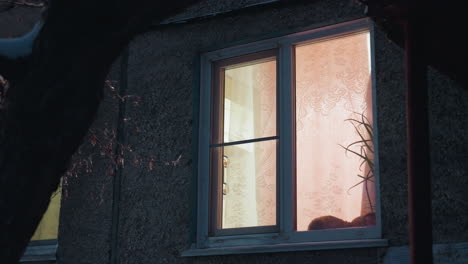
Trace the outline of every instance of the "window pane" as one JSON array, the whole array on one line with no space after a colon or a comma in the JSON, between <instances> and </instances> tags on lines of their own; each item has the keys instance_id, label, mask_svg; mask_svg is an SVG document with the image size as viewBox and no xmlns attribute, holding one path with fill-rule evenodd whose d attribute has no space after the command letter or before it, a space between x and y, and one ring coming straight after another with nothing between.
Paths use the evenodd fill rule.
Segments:
<instances>
[{"instance_id":1,"label":"window pane","mask_svg":"<svg viewBox=\"0 0 468 264\"><path fill-rule=\"evenodd\" d=\"M219 149L223 156L222 161L223 164L220 179L221 186L220 195L221 198L218 204L218 211L222 229L233 228L267 226L276 225L276 156L277 140L270 140L260 142L227 146L223 147L213 148L215 154Z\"/></svg>"},{"instance_id":2,"label":"window pane","mask_svg":"<svg viewBox=\"0 0 468 264\"><path fill-rule=\"evenodd\" d=\"M36 229L34 234L31 240L40 240L57 239L58 233L58 228L60 208L61 194L62 189L60 184L58 189L53 193L48 207L41 220L41 221Z\"/></svg>"},{"instance_id":3,"label":"window pane","mask_svg":"<svg viewBox=\"0 0 468 264\"><path fill-rule=\"evenodd\" d=\"M227 67L224 72L224 142L230 142L272 136L276 136L276 62L273 57L265 61L247 64Z\"/></svg>"},{"instance_id":4,"label":"window pane","mask_svg":"<svg viewBox=\"0 0 468 264\"><path fill-rule=\"evenodd\" d=\"M372 115L372 101L369 32L354 34L298 46L295 48L296 64L296 152L297 172L296 176L297 190L297 227L298 231L375 225L375 192L373 172Z\"/></svg>"}]
</instances>

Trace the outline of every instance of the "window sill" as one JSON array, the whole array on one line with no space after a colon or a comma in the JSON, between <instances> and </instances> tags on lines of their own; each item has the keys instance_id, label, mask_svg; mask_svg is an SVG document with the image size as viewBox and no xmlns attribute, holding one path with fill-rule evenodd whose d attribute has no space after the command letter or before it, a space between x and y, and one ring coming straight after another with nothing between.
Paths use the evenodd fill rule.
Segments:
<instances>
[{"instance_id":1,"label":"window sill","mask_svg":"<svg viewBox=\"0 0 468 264\"><path fill-rule=\"evenodd\" d=\"M54 244L44 245L29 245L26 249L23 255L20 260L21 264L23 262L44 261L52 261L56 260L56 257L57 245L55 242Z\"/></svg>"},{"instance_id":2,"label":"window sill","mask_svg":"<svg viewBox=\"0 0 468 264\"><path fill-rule=\"evenodd\" d=\"M334 249L352 248L375 247L384 247L388 246L388 239L365 239L363 240L345 240L337 241L315 242L291 243L286 243L271 245L245 246L237 246L217 248L194 249L196 248L189 249L181 253L182 257L201 256L221 255L244 254L262 253L281 252L304 251Z\"/></svg>"}]
</instances>

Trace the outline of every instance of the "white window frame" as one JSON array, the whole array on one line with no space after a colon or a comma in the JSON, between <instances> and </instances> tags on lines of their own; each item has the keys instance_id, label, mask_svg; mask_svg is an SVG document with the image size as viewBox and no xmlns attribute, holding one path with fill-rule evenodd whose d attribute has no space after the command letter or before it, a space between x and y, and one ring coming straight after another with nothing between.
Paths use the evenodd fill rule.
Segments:
<instances>
[{"instance_id":1,"label":"white window frame","mask_svg":"<svg viewBox=\"0 0 468 264\"><path fill-rule=\"evenodd\" d=\"M50 239L48 240L41 240L31 241L25 251L19 262L23 263L24 262L30 263L31 262L39 262L44 263L42 262L52 263L56 261L56 256L58 245L58 239Z\"/></svg>"},{"instance_id":2,"label":"white window frame","mask_svg":"<svg viewBox=\"0 0 468 264\"><path fill-rule=\"evenodd\" d=\"M378 138L376 101L374 49L373 38L374 32L373 23L369 19L365 18L339 24L319 28L275 38L237 46L206 53L201 56L200 103L198 155L198 197L196 242L192 245L192 249L183 252L182 256L208 255L305 250L352 247L387 246L387 241L381 238L381 215L379 185ZM294 46L319 39L359 32L367 29L370 34L373 106L373 115L375 159L376 209L376 225L371 227L305 231L294 231L294 221L295 214L294 201L293 168L294 164L293 157L294 146L293 141L293 99L293 59ZM215 62L222 60L272 49L278 49L277 65L278 103L279 150L278 157L279 168L278 173L278 189L279 231L274 233L253 234L220 236L210 236L210 179L209 156L210 136L212 71Z\"/></svg>"}]
</instances>

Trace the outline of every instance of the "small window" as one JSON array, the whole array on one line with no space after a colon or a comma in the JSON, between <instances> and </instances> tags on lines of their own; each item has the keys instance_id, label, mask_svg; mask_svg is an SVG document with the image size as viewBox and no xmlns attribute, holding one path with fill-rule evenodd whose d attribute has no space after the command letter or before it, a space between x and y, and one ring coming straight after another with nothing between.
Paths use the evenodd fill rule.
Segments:
<instances>
[{"instance_id":1,"label":"small window","mask_svg":"<svg viewBox=\"0 0 468 264\"><path fill-rule=\"evenodd\" d=\"M214 77L212 93L212 121L210 152L211 183L211 212L212 218L211 231L212 235L226 234L277 231L277 158L278 140L277 133L277 95L276 76L277 62L276 51L273 50L243 57L224 60L214 65Z\"/></svg>"},{"instance_id":2,"label":"small window","mask_svg":"<svg viewBox=\"0 0 468 264\"><path fill-rule=\"evenodd\" d=\"M52 194L49 205L34 233L29 244L24 253L20 261L20 262L33 263L54 263L56 259L57 244L59 220L61 197L62 188L60 184L56 191Z\"/></svg>"},{"instance_id":3,"label":"small window","mask_svg":"<svg viewBox=\"0 0 468 264\"><path fill-rule=\"evenodd\" d=\"M372 60L371 25L366 19L351 22L204 54L202 62L199 156L199 187L197 248L210 248L309 242L352 241L380 238L380 213L378 187L378 173Z\"/></svg>"},{"instance_id":4,"label":"small window","mask_svg":"<svg viewBox=\"0 0 468 264\"><path fill-rule=\"evenodd\" d=\"M58 229L60 209L61 197L61 193L62 189L61 184L53 194L52 194L48 208L42 217L41 221L37 227L33 236L31 239L32 241L49 240L56 240L58 236Z\"/></svg>"}]
</instances>

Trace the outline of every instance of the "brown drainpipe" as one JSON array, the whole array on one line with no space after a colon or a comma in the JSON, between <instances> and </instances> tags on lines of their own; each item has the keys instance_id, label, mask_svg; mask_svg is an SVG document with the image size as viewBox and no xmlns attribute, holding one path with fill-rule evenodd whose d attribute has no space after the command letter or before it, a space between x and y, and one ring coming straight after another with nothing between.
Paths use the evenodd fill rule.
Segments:
<instances>
[{"instance_id":1,"label":"brown drainpipe","mask_svg":"<svg viewBox=\"0 0 468 264\"><path fill-rule=\"evenodd\" d=\"M426 59L427 57L425 47L427 45L424 30L424 24L427 20L424 16L424 11L421 4L417 5L417 1L409 1L408 19L405 25L405 54L406 74L407 96L406 104L407 114L407 144L408 196L409 235L410 253L410 258L411 264L432 264L432 228L431 195L430 158L428 112L427 64Z\"/></svg>"}]
</instances>

